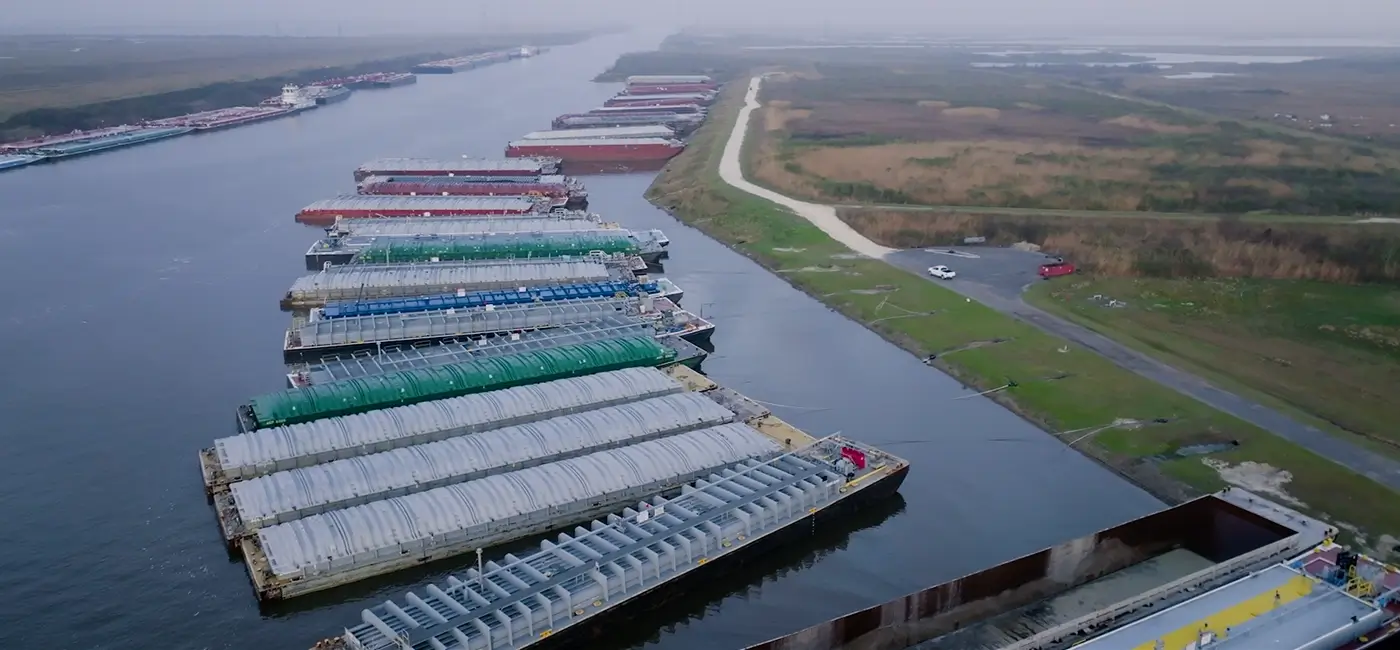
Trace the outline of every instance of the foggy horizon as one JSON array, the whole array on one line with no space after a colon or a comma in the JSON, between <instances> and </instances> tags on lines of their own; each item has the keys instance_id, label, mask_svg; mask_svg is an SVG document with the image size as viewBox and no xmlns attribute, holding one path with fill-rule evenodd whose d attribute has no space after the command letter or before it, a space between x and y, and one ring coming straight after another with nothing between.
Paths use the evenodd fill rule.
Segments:
<instances>
[{"instance_id":1,"label":"foggy horizon","mask_svg":"<svg viewBox=\"0 0 1400 650\"><path fill-rule=\"evenodd\" d=\"M1400 24L1400 4L1371 0L1335 0L1326 4L1270 2L1266 0L1060 0L1051 4L1034 0L988 0L972 3L947 0L867 0L857 3L825 1L798 3L788 0L713 0L703 5L672 0L617 0L600 6L559 0L534 0L529 11L479 1L468 4L446 0L419 0L406 9L363 0L305 0L285 4L271 0L251 0L207 6L163 0L131 0L98 4L85 0L49 0L12 9L0 31L10 34L82 34L352 36L501 32L518 33L625 26L648 29L741 29L745 31L809 31L834 34L854 30L883 30L934 35L993 36L1003 38L1046 36L1065 37L1206 36L1230 38L1391 37L1386 25Z\"/></svg>"}]
</instances>

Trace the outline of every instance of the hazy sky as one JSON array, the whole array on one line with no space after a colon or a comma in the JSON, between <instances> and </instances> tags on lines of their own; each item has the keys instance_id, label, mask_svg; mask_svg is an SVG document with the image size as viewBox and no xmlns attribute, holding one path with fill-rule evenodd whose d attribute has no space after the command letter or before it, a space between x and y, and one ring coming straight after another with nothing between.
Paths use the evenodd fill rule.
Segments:
<instances>
[{"instance_id":1,"label":"hazy sky","mask_svg":"<svg viewBox=\"0 0 1400 650\"><path fill-rule=\"evenodd\" d=\"M0 0L0 30L11 32L120 31L183 31L201 33L249 33L354 34L396 32L497 30L521 31L621 21L659 27L705 24L802 27L879 26L929 27L942 31L1004 29L1023 34L1052 31L1101 34L1115 29L1140 32L1331 35L1371 36L1400 26L1400 0L1122 0L793 0L407 0L396 2L381 0Z\"/></svg>"}]
</instances>

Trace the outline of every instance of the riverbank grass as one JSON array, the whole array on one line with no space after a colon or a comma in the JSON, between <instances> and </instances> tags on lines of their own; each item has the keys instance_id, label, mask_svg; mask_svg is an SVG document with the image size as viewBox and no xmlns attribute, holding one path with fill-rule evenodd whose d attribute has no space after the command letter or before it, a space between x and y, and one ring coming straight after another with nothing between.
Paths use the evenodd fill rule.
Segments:
<instances>
[{"instance_id":1,"label":"riverbank grass","mask_svg":"<svg viewBox=\"0 0 1400 650\"><path fill-rule=\"evenodd\" d=\"M1354 533L1354 540L1376 552L1391 550L1383 534L1400 535L1400 498L1375 483L1244 422L1120 368L1104 358L889 264L856 256L808 222L775 205L732 188L718 177L719 156L742 103L743 83L732 83L685 153L672 161L650 189L647 196L686 222L751 257L802 290L916 355L938 355L933 364L979 392L991 390L991 397L1057 435L1077 449L1110 466L1167 501L1224 488L1226 479L1296 506ZM1204 454L1190 453L1194 449L1215 450Z\"/></svg>"}]
</instances>

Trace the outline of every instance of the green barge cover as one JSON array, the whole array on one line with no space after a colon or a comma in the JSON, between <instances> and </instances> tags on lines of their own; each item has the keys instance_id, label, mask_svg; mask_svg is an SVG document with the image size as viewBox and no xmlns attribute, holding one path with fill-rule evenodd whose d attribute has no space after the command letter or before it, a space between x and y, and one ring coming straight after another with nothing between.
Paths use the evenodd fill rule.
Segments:
<instances>
[{"instance_id":1,"label":"green barge cover","mask_svg":"<svg viewBox=\"0 0 1400 650\"><path fill-rule=\"evenodd\" d=\"M256 429L286 425L471 394L633 367L659 366L673 361L677 354L675 350L657 343L653 337L646 336L597 341L506 356L485 358L439 367L414 369L282 391L254 398L247 408Z\"/></svg>"},{"instance_id":2,"label":"green barge cover","mask_svg":"<svg viewBox=\"0 0 1400 650\"><path fill-rule=\"evenodd\" d=\"M379 238L359 251L353 261L360 263L399 263L426 262L434 260L450 261L536 257L583 256L595 250L609 254L619 253L636 254L640 248L627 232L575 233L505 233L470 236L409 238L389 237Z\"/></svg>"}]
</instances>

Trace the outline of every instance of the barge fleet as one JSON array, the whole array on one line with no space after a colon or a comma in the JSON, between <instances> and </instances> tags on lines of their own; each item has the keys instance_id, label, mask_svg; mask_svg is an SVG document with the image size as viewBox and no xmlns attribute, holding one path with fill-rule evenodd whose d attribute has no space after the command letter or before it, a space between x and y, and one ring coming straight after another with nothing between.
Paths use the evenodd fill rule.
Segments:
<instances>
[{"instance_id":1,"label":"barge fleet","mask_svg":"<svg viewBox=\"0 0 1400 650\"><path fill-rule=\"evenodd\" d=\"M478 358L512 355L530 351L574 345L595 341L646 336L655 336L658 343L677 351L674 361L657 366L663 368L679 363L698 371L708 353L680 337L672 336L658 330L653 322L631 322L620 325L592 322L548 329L513 333L463 342L445 342L436 344L396 346L328 356L315 361L288 365L287 383L289 388L301 388L419 368L443 366Z\"/></svg>"},{"instance_id":2,"label":"barge fleet","mask_svg":"<svg viewBox=\"0 0 1400 650\"><path fill-rule=\"evenodd\" d=\"M637 161L665 161L679 154L685 146L678 140L657 138L615 139L595 138L589 139L520 140L510 142L505 151L507 157L550 156L557 157L567 162L614 162Z\"/></svg>"},{"instance_id":3,"label":"barge fleet","mask_svg":"<svg viewBox=\"0 0 1400 650\"><path fill-rule=\"evenodd\" d=\"M611 115L618 114L631 115L706 115L705 107L693 103L657 106L603 106L591 110L590 114Z\"/></svg>"},{"instance_id":4,"label":"barge fleet","mask_svg":"<svg viewBox=\"0 0 1400 650\"><path fill-rule=\"evenodd\" d=\"M710 77L705 75L634 75L626 78L625 82L627 86L663 85L670 84L713 84L714 80Z\"/></svg>"},{"instance_id":5,"label":"barge fleet","mask_svg":"<svg viewBox=\"0 0 1400 650\"><path fill-rule=\"evenodd\" d=\"M295 216L295 221L316 225L332 224L338 218L405 217L544 214L555 208L563 209L568 199L551 199L547 197L510 196L506 197L454 196L382 196L344 195L339 197L315 202L301 209Z\"/></svg>"},{"instance_id":6,"label":"barge fleet","mask_svg":"<svg viewBox=\"0 0 1400 650\"><path fill-rule=\"evenodd\" d=\"M490 177L503 176L537 178L544 175L554 175L560 172L560 160L547 158L523 159L484 159L464 158L457 160L442 160L411 158L387 158L374 160L361 165L354 171L354 178L357 183L371 176L477 176Z\"/></svg>"},{"instance_id":7,"label":"barge fleet","mask_svg":"<svg viewBox=\"0 0 1400 650\"><path fill-rule=\"evenodd\" d=\"M459 182L454 177L378 177L370 176L360 183L357 188L358 193L364 195L405 196L429 195L448 196L519 196L543 197L557 200L557 207L578 210L587 209L587 193L581 185L569 185L562 176L546 176L535 182ZM404 178L414 178L423 179L410 181Z\"/></svg>"},{"instance_id":8,"label":"barge fleet","mask_svg":"<svg viewBox=\"0 0 1400 650\"><path fill-rule=\"evenodd\" d=\"M604 107L619 106L663 106L693 104L708 106L713 103L716 97L715 93L680 93L676 94L638 95L619 95L605 101Z\"/></svg>"},{"instance_id":9,"label":"barge fleet","mask_svg":"<svg viewBox=\"0 0 1400 650\"><path fill-rule=\"evenodd\" d=\"M0 148L0 153L36 156L45 160L55 160L83 155L165 139L190 133L195 129L188 127L168 127L129 126L97 131L79 132L61 136L39 138L7 144Z\"/></svg>"},{"instance_id":10,"label":"barge fleet","mask_svg":"<svg viewBox=\"0 0 1400 650\"><path fill-rule=\"evenodd\" d=\"M645 95L687 93L714 93L718 91L718 85L713 83L704 84L639 84L626 86L619 94L626 95Z\"/></svg>"},{"instance_id":11,"label":"barge fleet","mask_svg":"<svg viewBox=\"0 0 1400 650\"><path fill-rule=\"evenodd\" d=\"M831 650L869 647L929 650L1059 650L1071 647L1081 650L1186 650L1193 647L1226 650L1330 650L1380 647L1383 635L1393 639L1400 611L1400 570L1342 551L1329 540L1336 531L1321 522L1235 487L1132 521L749 648L753 650Z\"/></svg>"},{"instance_id":12,"label":"barge fleet","mask_svg":"<svg viewBox=\"0 0 1400 650\"><path fill-rule=\"evenodd\" d=\"M585 256L595 253L637 255L650 266L659 263L666 251L655 238L645 231L640 234L616 229L493 233L472 235L425 235L398 237L329 237L314 244L306 256L308 270L320 270L327 264L433 262L484 260L492 259Z\"/></svg>"},{"instance_id":13,"label":"barge fleet","mask_svg":"<svg viewBox=\"0 0 1400 650\"><path fill-rule=\"evenodd\" d=\"M414 66L410 71L421 74L450 74L473 69L518 58L525 58L537 55L543 50L538 48L522 47L509 50L495 51L428 62Z\"/></svg>"},{"instance_id":14,"label":"barge fleet","mask_svg":"<svg viewBox=\"0 0 1400 650\"><path fill-rule=\"evenodd\" d=\"M283 309L307 309L335 302L462 292L551 286L572 283L609 281L644 282L636 273L645 270L646 263L634 256L616 256L593 255L583 258L561 258L408 264L355 264L332 267L297 279L282 299Z\"/></svg>"}]
</instances>

